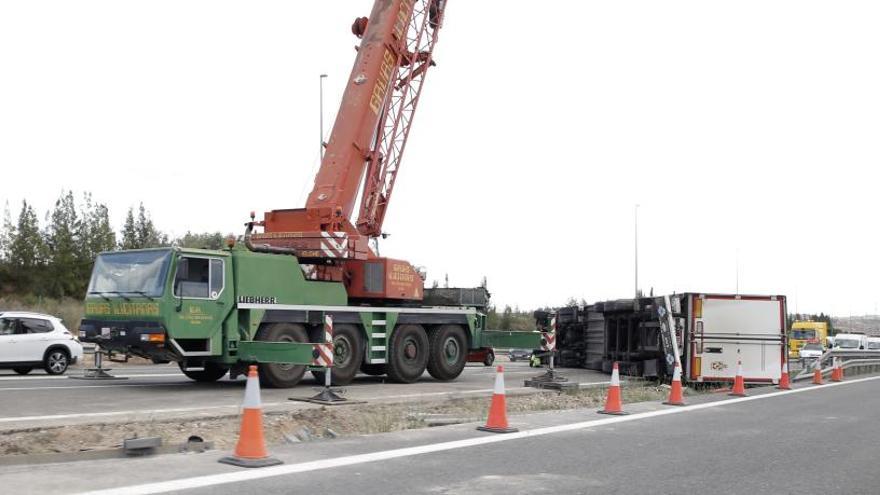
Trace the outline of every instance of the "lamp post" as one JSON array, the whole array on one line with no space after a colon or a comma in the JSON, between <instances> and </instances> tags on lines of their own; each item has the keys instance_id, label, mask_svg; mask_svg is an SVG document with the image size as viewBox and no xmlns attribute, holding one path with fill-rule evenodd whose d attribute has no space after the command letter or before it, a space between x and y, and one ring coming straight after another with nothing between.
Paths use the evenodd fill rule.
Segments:
<instances>
[{"instance_id":1,"label":"lamp post","mask_svg":"<svg viewBox=\"0 0 880 495\"><path fill-rule=\"evenodd\" d=\"M634 298L639 299L638 267L638 218L639 204L636 204L634 210L634 263L635 293Z\"/></svg>"},{"instance_id":2,"label":"lamp post","mask_svg":"<svg viewBox=\"0 0 880 495\"><path fill-rule=\"evenodd\" d=\"M319 120L320 130L319 161L322 161L323 157L324 149L324 126L323 121L324 117L323 106L323 83L325 78L327 78L327 74L320 74L319 79L319 108L320 116Z\"/></svg>"}]
</instances>

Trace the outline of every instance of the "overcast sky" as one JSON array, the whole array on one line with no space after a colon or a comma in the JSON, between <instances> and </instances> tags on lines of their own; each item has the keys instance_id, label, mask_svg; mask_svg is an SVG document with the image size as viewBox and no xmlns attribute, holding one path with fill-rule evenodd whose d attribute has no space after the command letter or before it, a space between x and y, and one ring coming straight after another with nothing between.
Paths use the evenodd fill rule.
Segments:
<instances>
[{"instance_id":1,"label":"overcast sky","mask_svg":"<svg viewBox=\"0 0 880 495\"><path fill-rule=\"evenodd\" d=\"M451 0L435 55L438 65L429 75L385 225L392 236L381 244L382 254L407 259L428 269L428 284L448 273L452 285L476 285L485 274L496 303L529 307L560 304L571 296L592 301L633 295L633 258L634 204L639 206L640 287L656 294L676 291L735 292L738 256L740 293L787 294L791 311L849 314L876 313L880 295L880 222L877 195L880 142L880 3L873 1L551 1ZM249 212L301 206L312 185L318 154L318 74L328 73L325 89L326 129L330 128L354 58L350 21L371 11L371 0L233 2L229 1L58 1L4 0L0 6L0 204L9 201L14 216L25 198L44 216L62 190L91 191L96 200L107 203L118 228L128 208L143 200L159 227L177 236L187 230L240 232Z\"/></svg>"}]
</instances>

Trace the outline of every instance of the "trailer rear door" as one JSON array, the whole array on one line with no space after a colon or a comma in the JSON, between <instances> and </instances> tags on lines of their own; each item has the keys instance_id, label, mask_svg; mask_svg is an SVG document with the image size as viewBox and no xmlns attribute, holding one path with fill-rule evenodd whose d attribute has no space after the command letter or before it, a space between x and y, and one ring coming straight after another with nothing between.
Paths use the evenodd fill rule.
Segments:
<instances>
[{"instance_id":1,"label":"trailer rear door","mask_svg":"<svg viewBox=\"0 0 880 495\"><path fill-rule=\"evenodd\" d=\"M736 374L738 360L742 360L743 374L746 382L759 383L778 383L781 373L781 364L784 340L785 316L785 298L781 296L692 295L691 306L692 327L690 374L692 380L707 382L732 381Z\"/></svg>"}]
</instances>

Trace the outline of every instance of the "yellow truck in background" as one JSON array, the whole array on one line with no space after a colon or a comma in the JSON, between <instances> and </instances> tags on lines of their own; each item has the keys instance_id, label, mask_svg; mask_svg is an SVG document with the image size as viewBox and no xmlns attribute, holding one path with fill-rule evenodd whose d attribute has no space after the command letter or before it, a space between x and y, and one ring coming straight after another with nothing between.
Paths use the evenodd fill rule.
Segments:
<instances>
[{"instance_id":1,"label":"yellow truck in background","mask_svg":"<svg viewBox=\"0 0 880 495\"><path fill-rule=\"evenodd\" d=\"M827 343L828 333L828 323L819 321L795 321L792 324L789 336L789 357L796 359L799 357L799 350L808 343L815 343L821 345L823 349L828 347Z\"/></svg>"}]
</instances>

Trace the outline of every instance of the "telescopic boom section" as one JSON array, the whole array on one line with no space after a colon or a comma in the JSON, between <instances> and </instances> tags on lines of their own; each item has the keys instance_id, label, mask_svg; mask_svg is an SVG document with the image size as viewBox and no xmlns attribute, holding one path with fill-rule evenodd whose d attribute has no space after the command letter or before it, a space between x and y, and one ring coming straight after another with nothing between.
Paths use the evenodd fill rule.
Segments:
<instances>
[{"instance_id":1,"label":"telescopic boom section","mask_svg":"<svg viewBox=\"0 0 880 495\"><path fill-rule=\"evenodd\" d=\"M443 19L446 0L376 0L370 18L358 18L352 26L352 32L362 40L313 188L303 209L276 210L265 213L263 221L255 224L264 226L264 233L251 235L254 244L293 249L300 260L318 266L318 279L341 280L345 261L377 259L369 246L369 239L382 235L382 226L428 69L434 65L433 50ZM359 195L361 199L356 224L352 218Z\"/></svg>"},{"instance_id":2,"label":"telescopic boom section","mask_svg":"<svg viewBox=\"0 0 880 495\"><path fill-rule=\"evenodd\" d=\"M255 239L272 239L272 245L307 248L295 239L320 236L324 231L339 242L343 235L375 237L381 234L382 224L428 68L434 64L432 53L442 21L445 0L376 0L369 19L359 18L352 26L352 31L362 40L313 189L303 209L266 212L264 221L265 235L256 234ZM353 225L353 215L359 193L361 197L357 226ZM353 242L358 253L366 249L366 243Z\"/></svg>"},{"instance_id":3,"label":"telescopic boom section","mask_svg":"<svg viewBox=\"0 0 880 495\"><path fill-rule=\"evenodd\" d=\"M406 29L407 35L402 49L392 54L386 50L384 57L395 58L395 76L390 79L393 83L387 92L382 114L375 132L376 137L369 157L357 226L358 230L364 235L375 237L382 233L382 226L408 137L427 71L433 64L433 50L441 23L445 0L416 2L403 1L401 13L412 9Z\"/></svg>"}]
</instances>

